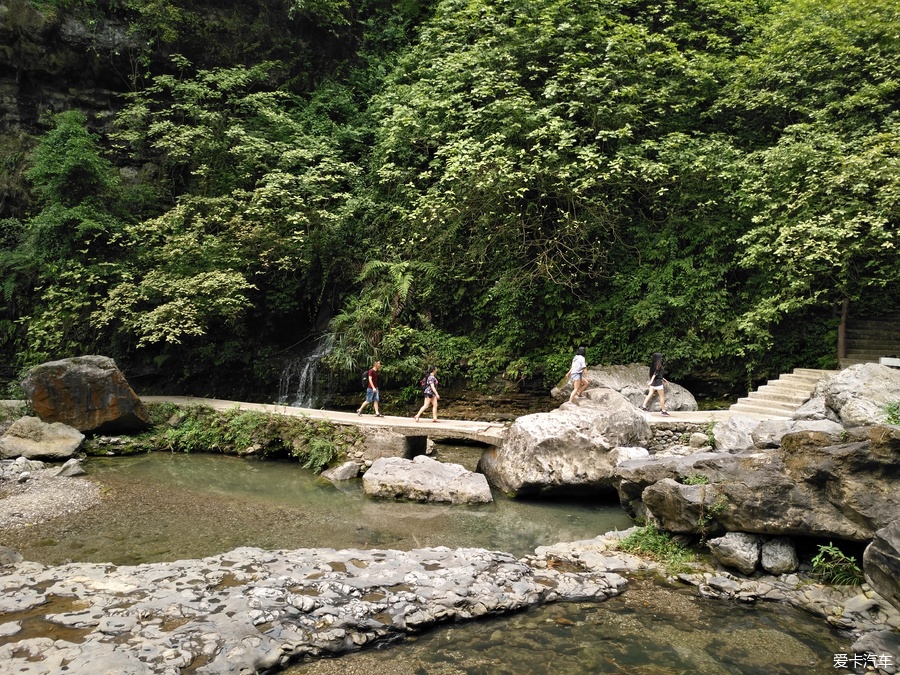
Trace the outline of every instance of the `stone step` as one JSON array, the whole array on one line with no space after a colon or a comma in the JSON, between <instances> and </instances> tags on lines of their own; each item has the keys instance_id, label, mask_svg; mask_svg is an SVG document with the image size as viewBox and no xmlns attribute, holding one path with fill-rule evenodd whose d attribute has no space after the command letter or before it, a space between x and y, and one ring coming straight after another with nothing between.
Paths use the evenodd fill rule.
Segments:
<instances>
[{"instance_id":1,"label":"stone step","mask_svg":"<svg viewBox=\"0 0 900 675\"><path fill-rule=\"evenodd\" d=\"M819 377L807 377L789 374L785 374L778 379L767 382L766 386L770 386L788 390L804 391L808 392L815 388L816 384L823 378Z\"/></svg>"},{"instance_id":2,"label":"stone step","mask_svg":"<svg viewBox=\"0 0 900 675\"><path fill-rule=\"evenodd\" d=\"M845 336L848 341L862 339L875 340L875 339L892 341L897 339L900 332L900 325L896 326L891 325L872 329L864 329L857 327L847 329Z\"/></svg>"},{"instance_id":3,"label":"stone step","mask_svg":"<svg viewBox=\"0 0 900 675\"><path fill-rule=\"evenodd\" d=\"M843 370L851 366L867 363L878 363L878 358L852 358L848 357L846 358L840 359L840 364Z\"/></svg>"},{"instance_id":4,"label":"stone step","mask_svg":"<svg viewBox=\"0 0 900 675\"><path fill-rule=\"evenodd\" d=\"M895 357L900 355L900 352L891 352L883 351L873 352L849 351L845 354L845 358L860 360L866 362L871 362L878 363L880 358L887 356L890 357Z\"/></svg>"},{"instance_id":5,"label":"stone step","mask_svg":"<svg viewBox=\"0 0 900 675\"><path fill-rule=\"evenodd\" d=\"M810 398L817 384L823 379L840 371L805 368L797 368L791 373L784 374L753 391L730 407L731 411L779 418L790 419L795 411Z\"/></svg>"},{"instance_id":6,"label":"stone step","mask_svg":"<svg viewBox=\"0 0 900 675\"><path fill-rule=\"evenodd\" d=\"M886 339L869 338L863 339L846 340L846 350L871 350L878 351L889 350L900 351L900 338Z\"/></svg>"},{"instance_id":7,"label":"stone step","mask_svg":"<svg viewBox=\"0 0 900 675\"><path fill-rule=\"evenodd\" d=\"M876 319L866 319L848 320L847 326L847 330L884 330L890 328L896 328L900 327L900 319L893 317L885 317Z\"/></svg>"},{"instance_id":8,"label":"stone step","mask_svg":"<svg viewBox=\"0 0 900 675\"><path fill-rule=\"evenodd\" d=\"M819 378L828 377L837 373L841 370L833 369L823 369L801 368L795 368L792 374L814 376Z\"/></svg>"},{"instance_id":9,"label":"stone step","mask_svg":"<svg viewBox=\"0 0 900 675\"><path fill-rule=\"evenodd\" d=\"M796 409L810 398L811 391L794 391L767 385L763 385L758 389L749 393L747 397L756 400L769 400L781 403L793 405Z\"/></svg>"},{"instance_id":10,"label":"stone step","mask_svg":"<svg viewBox=\"0 0 900 675\"><path fill-rule=\"evenodd\" d=\"M786 402L763 398L757 398L749 396L743 398L739 398L734 405L744 404L749 406L758 407L763 407L769 410L773 411L777 414L791 416L800 404L796 404L791 402Z\"/></svg>"},{"instance_id":11,"label":"stone step","mask_svg":"<svg viewBox=\"0 0 900 675\"><path fill-rule=\"evenodd\" d=\"M738 402L732 405L729 409L731 412L752 414L765 416L771 419L791 419L791 414L785 414L781 411L775 411L771 408L745 403Z\"/></svg>"}]
</instances>

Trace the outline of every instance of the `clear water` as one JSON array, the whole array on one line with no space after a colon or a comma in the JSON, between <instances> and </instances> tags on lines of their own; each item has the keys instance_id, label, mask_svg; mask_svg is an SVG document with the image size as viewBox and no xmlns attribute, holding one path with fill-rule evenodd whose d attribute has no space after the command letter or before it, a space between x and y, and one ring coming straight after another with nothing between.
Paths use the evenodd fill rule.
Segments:
<instances>
[{"instance_id":1,"label":"clear water","mask_svg":"<svg viewBox=\"0 0 900 675\"><path fill-rule=\"evenodd\" d=\"M454 675L522 675L610 673L640 675L805 675L849 672L834 668L834 654L848 652L852 639L842 637L820 620L779 604L747 606L701 598L694 589L672 588L647 580L632 580L624 594L601 603L557 603L512 616L442 627L385 650L372 650L293 666L286 670L287 675Z\"/></svg>"},{"instance_id":2,"label":"clear water","mask_svg":"<svg viewBox=\"0 0 900 675\"><path fill-rule=\"evenodd\" d=\"M494 504L473 506L376 501L364 496L358 481L339 489L293 463L256 461L216 455L184 455L158 452L140 456L90 459L84 465L91 479L105 487L102 504L80 514L4 534L4 544L22 553L26 558L56 565L67 560L127 564L204 557L242 546L256 546L268 549L311 548L359 548L480 547L505 551L519 556L532 553L536 547L562 541L591 538L613 529L626 529L634 524L617 505L527 502L513 501L496 492ZM444 459L475 466L482 450L474 447L443 447Z\"/></svg>"},{"instance_id":3,"label":"clear water","mask_svg":"<svg viewBox=\"0 0 900 675\"><path fill-rule=\"evenodd\" d=\"M90 478L104 486L103 502L87 512L3 534L3 544L21 552L26 558L50 564L75 561L127 564L203 557L246 545L274 549L310 547L409 548L443 545L452 547L475 546L525 555L541 545L588 538L633 524L617 505L520 502L496 494L493 505L461 506L374 501L364 497L358 484L339 489L291 463L260 462L213 455L179 455L155 453L136 457L91 459L85 464ZM511 616L441 627L387 648L291 666L289 675L477 674L628 673L645 675L759 673L768 675L847 672L833 667L833 654L849 652L853 640L829 628L824 621L782 605L747 606L707 600L689 588L669 588L649 579L632 579L623 595L602 603L559 603ZM481 449L438 445L437 458L474 467Z\"/></svg>"}]
</instances>

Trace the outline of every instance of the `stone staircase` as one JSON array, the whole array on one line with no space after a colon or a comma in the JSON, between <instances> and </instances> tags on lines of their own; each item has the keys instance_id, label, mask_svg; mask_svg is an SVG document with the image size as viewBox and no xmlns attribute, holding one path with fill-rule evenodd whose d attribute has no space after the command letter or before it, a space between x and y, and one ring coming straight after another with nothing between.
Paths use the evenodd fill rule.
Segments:
<instances>
[{"instance_id":1,"label":"stone staircase","mask_svg":"<svg viewBox=\"0 0 900 675\"><path fill-rule=\"evenodd\" d=\"M846 356L839 361L842 368L861 363L879 363L880 357L900 357L900 313L895 313L878 318L854 320L848 321L846 332Z\"/></svg>"},{"instance_id":2,"label":"stone staircase","mask_svg":"<svg viewBox=\"0 0 900 675\"><path fill-rule=\"evenodd\" d=\"M790 419L795 410L810 398L820 380L840 371L796 368L791 374L782 374L777 380L771 380L735 403L728 409L732 412L762 416L773 419Z\"/></svg>"}]
</instances>

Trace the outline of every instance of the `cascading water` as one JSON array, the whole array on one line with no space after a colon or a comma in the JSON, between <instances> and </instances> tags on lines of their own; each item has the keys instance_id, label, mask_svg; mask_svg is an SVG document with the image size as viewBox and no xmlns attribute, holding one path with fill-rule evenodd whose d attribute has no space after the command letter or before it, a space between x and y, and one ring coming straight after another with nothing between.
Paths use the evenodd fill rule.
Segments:
<instances>
[{"instance_id":1,"label":"cascading water","mask_svg":"<svg viewBox=\"0 0 900 675\"><path fill-rule=\"evenodd\" d=\"M319 375L319 365L322 359L329 354L332 348L332 337L328 335L318 340L312 350L302 357L287 363L282 372L279 381L278 404L306 408L316 408L319 402L321 390L321 383Z\"/></svg>"}]
</instances>

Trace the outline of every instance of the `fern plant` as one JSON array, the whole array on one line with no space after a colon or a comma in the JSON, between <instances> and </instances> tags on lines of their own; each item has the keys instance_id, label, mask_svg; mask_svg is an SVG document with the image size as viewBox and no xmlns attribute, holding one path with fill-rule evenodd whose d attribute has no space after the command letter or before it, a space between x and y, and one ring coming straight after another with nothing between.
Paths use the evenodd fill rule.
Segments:
<instances>
[{"instance_id":1,"label":"fern plant","mask_svg":"<svg viewBox=\"0 0 900 675\"><path fill-rule=\"evenodd\" d=\"M860 585L864 579L863 572L856 563L855 558L844 554L838 547L829 541L829 545L819 545L819 552L812 560L812 573L826 583L837 585Z\"/></svg>"}]
</instances>

